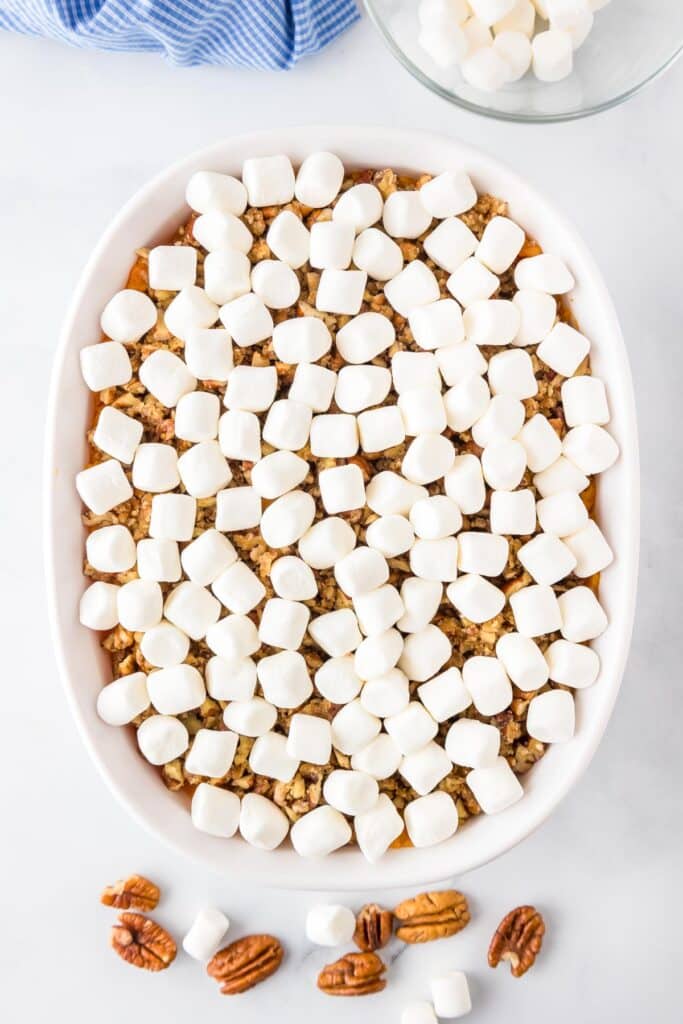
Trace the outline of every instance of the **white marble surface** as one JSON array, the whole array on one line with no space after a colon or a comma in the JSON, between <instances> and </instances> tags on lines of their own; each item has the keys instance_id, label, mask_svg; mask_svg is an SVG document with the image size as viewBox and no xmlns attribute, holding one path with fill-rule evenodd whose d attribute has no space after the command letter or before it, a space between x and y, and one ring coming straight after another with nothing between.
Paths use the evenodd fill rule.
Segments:
<instances>
[{"instance_id":1,"label":"white marble surface","mask_svg":"<svg viewBox=\"0 0 683 1024\"><path fill-rule=\"evenodd\" d=\"M676 125L683 96L683 64L626 106L584 123L540 128L495 124L459 112L425 91L394 63L366 22L326 52L284 76L207 69L176 71L152 56L96 55L41 41L0 35L0 169L2 241L0 248L0 339L3 373L0 446L3 693L0 971L3 1019L31 1024L53 1019L108 1024L133 1019L151 1022L285 1019L294 1022L323 1013L329 1021L397 1020L405 999L425 996L428 974L445 966L470 970L476 1019L483 1024L512 1019L671 1024L680 1020L681 810L679 775L683 702L678 647L680 632L682 538L679 416L681 376L680 297L683 139ZM590 770L546 826L509 855L459 881L472 901L473 924L459 937L438 944L402 950L385 995L351 1004L317 994L314 978L326 952L309 948L302 936L302 916L314 897L251 888L204 874L158 845L125 815L95 773L70 719L51 656L44 606L40 544L40 480L43 416L50 366L60 322L81 266L106 223L132 191L170 160L228 133L275 122L387 122L454 133L508 161L571 213L595 253L614 295L632 358L640 418L644 490L642 567L636 632L624 686L612 723ZM286 966L266 985L227 1004L197 965L184 957L160 978L127 968L107 948L111 912L97 904L100 887L130 870L157 878L166 894L157 917L180 934L200 904L215 902L233 917L233 935L266 929L282 937L289 951ZM485 966L487 939L502 913L522 901L536 902L548 918L548 941L533 973L520 983Z\"/></svg>"}]
</instances>

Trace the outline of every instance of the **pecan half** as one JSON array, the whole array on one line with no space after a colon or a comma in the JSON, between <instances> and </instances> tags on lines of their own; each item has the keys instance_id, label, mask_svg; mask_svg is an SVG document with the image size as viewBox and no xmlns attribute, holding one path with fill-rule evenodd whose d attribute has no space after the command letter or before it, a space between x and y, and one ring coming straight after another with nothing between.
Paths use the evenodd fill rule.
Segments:
<instances>
[{"instance_id":1,"label":"pecan half","mask_svg":"<svg viewBox=\"0 0 683 1024\"><path fill-rule=\"evenodd\" d=\"M120 880L110 886L105 887L100 898L101 904L121 909L151 911L157 906L160 896L160 890L155 884L143 876L133 874L124 880Z\"/></svg>"},{"instance_id":2,"label":"pecan half","mask_svg":"<svg viewBox=\"0 0 683 1024\"><path fill-rule=\"evenodd\" d=\"M267 934L258 934L244 937L233 942L216 953L207 965L207 973L219 983L221 993L228 995L239 994L257 985L275 972L281 964L283 957L283 949L278 939Z\"/></svg>"},{"instance_id":3,"label":"pecan half","mask_svg":"<svg viewBox=\"0 0 683 1024\"><path fill-rule=\"evenodd\" d=\"M543 917L533 906L521 906L508 913L498 927L491 941L488 953L488 962L491 967L496 968L501 960L510 962L512 975L518 979L532 967L541 948L545 929Z\"/></svg>"},{"instance_id":4,"label":"pecan half","mask_svg":"<svg viewBox=\"0 0 683 1024\"><path fill-rule=\"evenodd\" d=\"M123 960L137 967L156 972L166 969L174 961L177 950L176 943L167 931L154 921L137 913L123 913L119 915L119 924L114 925L111 930L111 946Z\"/></svg>"},{"instance_id":5,"label":"pecan half","mask_svg":"<svg viewBox=\"0 0 683 1024\"><path fill-rule=\"evenodd\" d=\"M356 920L356 926L353 938L358 948L365 952L372 951L384 947L392 936L393 930L393 917L392 913L376 904L368 904L361 908Z\"/></svg>"},{"instance_id":6,"label":"pecan half","mask_svg":"<svg viewBox=\"0 0 683 1024\"><path fill-rule=\"evenodd\" d=\"M386 970L384 963L374 952L365 952L361 953L349 953L323 968L319 975L317 983L319 988L328 995L339 996L358 996L375 993L384 989L386 981L382 976Z\"/></svg>"},{"instance_id":7,"label":"pecan half","mask_svg":"<svg viewBox=\"0 0 683 1024\"><path fill-rule=\"evenodd\" d=\"M402 902L394 910L394 915L400 922L396 932L398 938L407 943L421 943L451 936L462 930L469 923L470 917L467 901L463 894L454 890L423 893Z\"/></svg>"}]
</instances>

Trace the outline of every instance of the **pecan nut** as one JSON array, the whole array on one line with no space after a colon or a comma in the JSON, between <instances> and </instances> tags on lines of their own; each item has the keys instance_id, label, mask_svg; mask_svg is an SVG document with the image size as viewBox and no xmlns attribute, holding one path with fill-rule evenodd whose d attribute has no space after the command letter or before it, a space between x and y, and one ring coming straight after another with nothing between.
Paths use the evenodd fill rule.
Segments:
<instances>
[{"instance_id":1,"label":"pecan nut","mask_svg":"<svg viewBox=\"0 0 683 1024\"><path fill-rule=\"evenodd\" d=\"M379 992L385 988L386 982L383 975L387 968L380 958L373 952L349 953L323 968L319 975L317 983L319 988L328 995L339 996L359 996Z\"/></svg>"},{"instance_id":2,"label":"pecan nut","mask_svg":"<svg viewBox=\"0 0 683 1024\"><path fill-rule=\"evenodd\" d=\"M140 914L126 912L119 915L119 923L111 928L111 946L123 960L137 967L156 972L166 969L174 961L177 950L176 943L168 932L154 921Z\"/></svg>"},{"instance_id":3,"label":"pecan nut","mask_svg":"<svg viewBox=\"0 0 683 1024\"><path fill-rule=\"evenodd\" d=\"M108 906L126 910L140 910L148 912L152 910L157 906L160 896L160 890L155 884L143 876L133 874L124 880L120 880L110 886L105 887L100 898L101 903Z\"/></svg>"},{"instance_id":4,"label":"pecan nut","mask_svg":"<svg viewBox=\"0 0 683 1024\"><path fill-rule=\"evenodd\" d=\"M541 948L546 927L542 915L532 906L521 906L508 913L498 927L491 941L488 953L488 962L491 967L496 968L501 960L510 962L512 975L518 979L532 967Z\"/></svg>"},{"instance_id":5,"label":"pecan nut","mask_svg":"<svg viewBox=\"0 0 683 1024\"><path fill-rule=\"evenodd\" d=\"M451 936L462 930L471 921L467 901L463 894L454 890L439 891L423 893L402 902L394 910L394 915L400 923L396 933L398 938L409 944L426 942Z\"/></svg>"},{"instance_id":6,"label":"pecan nut","mask_svg":"<svg viewBox=\"0 0 683 1024\"><path fill-rule=\"evenodd\" d=\"M376 904L368 904L363 907L357 915L355 932L353 938L359 949L365 952L373 951L385 946L393 934L393 917L392 913Z\"/></svg>"},{"instance_id":7,"label":"pecan nut","mask_svg":"<svg viewBox=\"0 0 683 1024\"><path fill-rule=\"evenodd\" d=\"M244 937L233 942L216 953L207 965L207 973L219 983L221 993L228 995L239 994L255 986L274 973L279 967L283 958L283 948L278 939L266 934L258 934Z\"/></svg>"}]
</instances>

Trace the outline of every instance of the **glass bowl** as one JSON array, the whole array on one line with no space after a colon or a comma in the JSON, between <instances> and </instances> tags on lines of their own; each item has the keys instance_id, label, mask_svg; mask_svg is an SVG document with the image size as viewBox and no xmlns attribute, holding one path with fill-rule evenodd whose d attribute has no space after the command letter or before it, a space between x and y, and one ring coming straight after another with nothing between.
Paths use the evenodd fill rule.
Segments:
<instances>
[{"instance_id":1,"label":"glass bowl","mask_svg":"<svg viewBox=\"0 0 683 1024\"><path fill-rule=\"evenodd\" d=\"M608 109L628 99L672 65L683 49L683 0L614 0L596 13L594 26L586 41L574 55L574 70L568 78L556 83L539 82L529 71L524 78L494 93L483 92L467 84L456 67L445 69L438 67L419 45L418 0L365 0L365 7L393 54L423 84L447 100L470 111L501 120L544 123L576 119Z\"/></svg>"}]
</instances>

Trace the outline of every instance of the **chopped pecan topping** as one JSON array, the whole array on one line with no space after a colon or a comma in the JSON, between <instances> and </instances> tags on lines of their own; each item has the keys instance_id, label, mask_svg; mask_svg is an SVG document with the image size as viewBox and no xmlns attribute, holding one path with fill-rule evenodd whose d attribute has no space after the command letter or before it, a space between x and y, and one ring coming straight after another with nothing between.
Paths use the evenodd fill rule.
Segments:
<instances>
[{"instance_id":1,"label":"chopped pecan topping","mask_svg":"<svg viewBox=\"0 0 683 1024\"><path fill-rule=\"evenodd\" d=\"M392 913L376 904L368 904L363 907L357 915L356 926L353 938L358 948L365 952L376 950L385 946L393 934L393 917Z\"/></svg>"},{"instance_id":2,"label":"chopped pecan topping","mask_svg":"<svg viewBox=\"0 0 683 1024\"><path fill-rule=\"evenodd\" d=\"M349 953L323 968L318 977L318 987L328 995L339 996L357 996L376 993L384 989L386 982L383 976L386 968L381 959L373 952L363 952L361 953Z\"/></svg>"},{"instance_id":3,"label":"chopped pecan topping","mask_svg":"<svg viewBox=\"0 0 683 1024\"><path fill-rule=\"evenodd\" d=\"M156 972L166 969L174 961L177 950L176 943L167 931L154 921L138 913L123 912L118 916L119 923L111 928L111 946L123 960L137 967Z\"/></svg>"},{"instance_id":4,"label":"chopped pecan topping","mask_svg":"<svg viewBox=\"0 0 683 1024\"><path fill-rule=\"evenodd\" d=\"M265 933L242 937L217 952L207 964L207 973L219 983L221 993L228 995L239 994L257 985L275 972L281 964L283 956L283 949L278 939Z\"/></svg>"},{"instance_id":5,"label":"chopped pecan topping","mask_svg":"<svg viewBox=\"0 0 683 1024\"><path fill-rule=\"evenodd\" d=\"M137 875L132 875L124 880L120 880L110 886L105 887L100 898L101 903L107 906L128 910L140 910L148 912L152 910L157 906L160 896L160 890L155 884L143 876Z\"/></svg>"},{"instance_id":6,"label":"chopped pecan topping","mask_svg":"<svg viewBox=\"0 0 683 1024\"><path fill-rule=\"evenodd\" d=\"M508 913L498 927L491 941L488 953L488 962L491 967L496 968L501 960L510 962L512 975L518 979L532 967L541 948L545 929L543 917L533 906L521 906Z\"/></svg>"},{"instance_id":7,"label":"chopped pecan topping","mask_svg":"<svg viewBox=\"0 0 683 1024\"><path fill-rule=\"evenodd\" d=\"M421 943L451 936L462 930L469 923L470 917L467 901L463 894L453 889L434 892L426 892L404 901L394 909L394 915L400 923L396 933L398 938L407 943Z\"/></svg>"}]
</instances>

